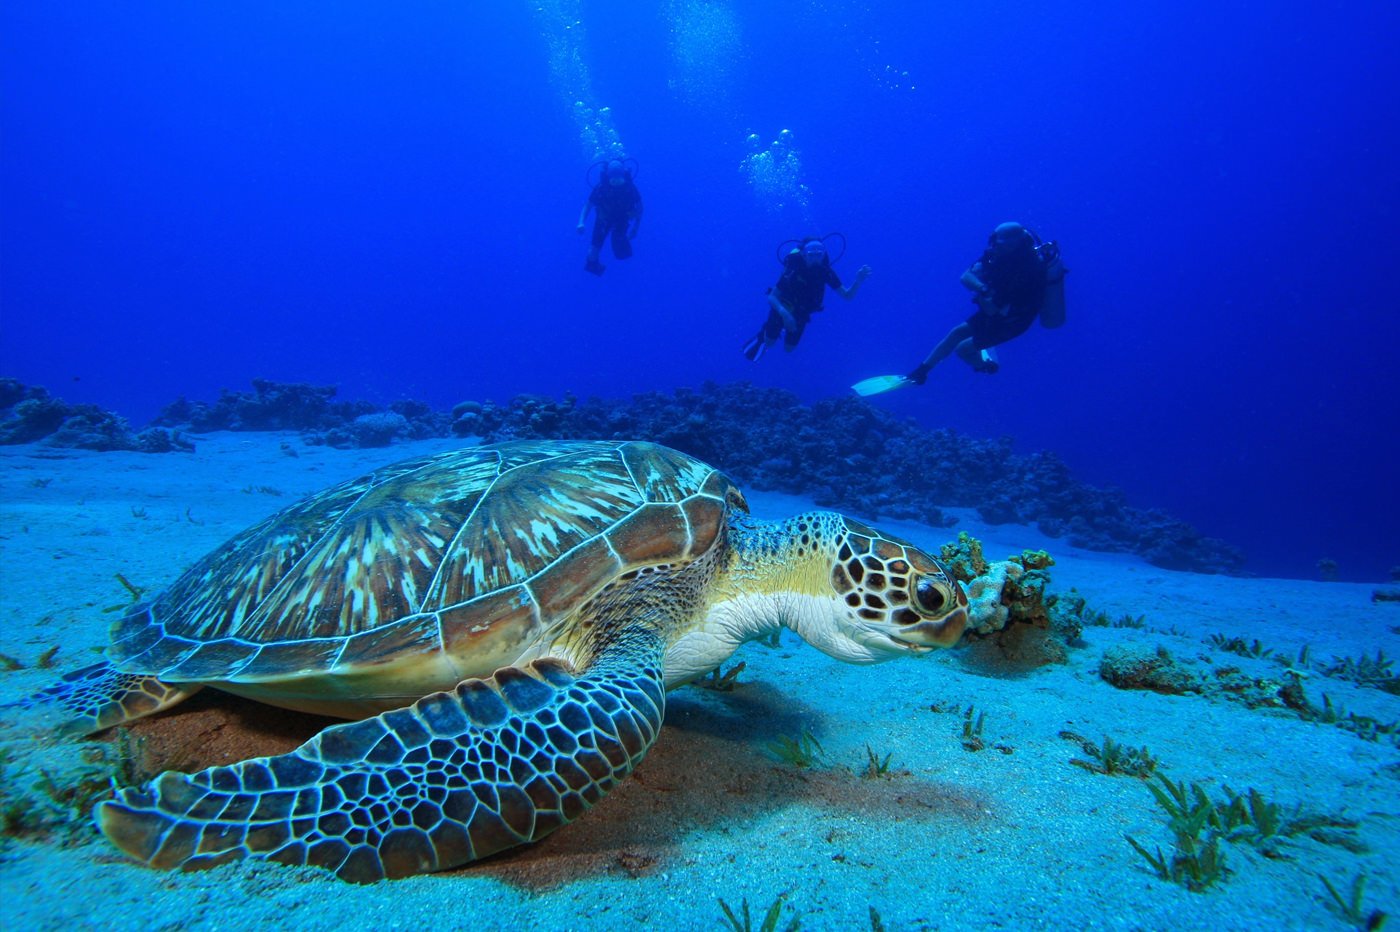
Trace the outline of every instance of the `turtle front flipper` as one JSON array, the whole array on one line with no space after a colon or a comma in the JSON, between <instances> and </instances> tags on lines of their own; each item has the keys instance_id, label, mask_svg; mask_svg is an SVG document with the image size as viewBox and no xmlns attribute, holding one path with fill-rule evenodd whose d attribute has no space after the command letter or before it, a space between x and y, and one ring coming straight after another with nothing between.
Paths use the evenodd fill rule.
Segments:
<instances>
[{"instance_id":1,"label":"turtle front flipper","mask_svg":"<svg viewBox=\"0 0 1400 932\"><path fill-rule=\"evenodd\" d=\"M561 661L541 660L461 683L453 691L430 695L406 708L326 730L290 754L211 768L190 776L168 771L144 788L124 790L98 808L99 827L119 848L154 867L200 868L248 856L322 867L349 881L365 882L454 867L540 838L580 815L633 770L658 735L664 709L660 638L649 630L632 630L599 653L584 675L575 677Z\"/></svg>"},{"instance_id":2,"label":"turtle front flipper","mask_svg":"<svg viewBox=\"0 0 1400 932\"><path fill-rule=\"evenodd\" d=\"M201 689L201 684L171 684L146 674L124 673L104 661L67 674L55 685L6 707L31 709L57 705L66 717L58 727L62 733L83 736L166 709L182 701Z\"/></svg>"}]
</instances>

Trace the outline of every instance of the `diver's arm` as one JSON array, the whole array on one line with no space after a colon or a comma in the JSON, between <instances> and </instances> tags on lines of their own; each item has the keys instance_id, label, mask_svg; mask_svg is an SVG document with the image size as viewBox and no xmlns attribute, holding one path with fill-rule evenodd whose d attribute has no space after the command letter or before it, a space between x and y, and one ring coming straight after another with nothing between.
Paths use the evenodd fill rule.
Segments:
<instances>
[{"instance_id":1,"label":"diver's arm","mask_svg":"<svg viewBox=\"0 0 1400 932\"><path fill-rule=\"evenodd\" d=\"M584 231L586 219L593 206L591 198L585 203L578 220L577 229L580 233Z\"/></svg>"},{"instance_id":2,"label":"diver's arm","mask_svg":"<svg viewBox=\"0 0 1400 932\"><path fill-rule=\"evenodd\" d=\"M643 204L639 196L636 201L633 209L628 213L631 220L631 228L629 234L629 238L635 237L639 231L640 223L643 213Z\"/></svg>"},{"instance_id":3,"label":"diver's arm","mask_svg":"<svg viewBox=\"0 0 1400 932\"><path fill-rule=\"evenodd\" d=\"M871 273L871 267L867 265L863 265L858 271L853 282L850 286L839 287L835 289L840 296L848 300L854 297L860 288L863 282Z\"/></svg>"},{"instance_id":4,"label":"diver's arm","mask_svg":"<svg viewBox=\"0 0 1400 932\"><path fill-rule=\"evenodd\" d=\"M965 287L976 294L985 296L989 294L990 288L981 279L978 274L982 269L982 264L979 262L961 274L960 282Z\"/></svg>"},{"instance_id":5,"label":"diver's arm","mask_svg":"<svg viewBox=\"0 0 1400 932\"><path fill-rule=\"evenodd\" d=\"M960 282L974 294L974 301L982 312L993 315L1000 313L1002 309L997 306L993 299L991 288L978 275L982 268L983 263L979 262L962 274Z\"/></svg>"}]
</instances>

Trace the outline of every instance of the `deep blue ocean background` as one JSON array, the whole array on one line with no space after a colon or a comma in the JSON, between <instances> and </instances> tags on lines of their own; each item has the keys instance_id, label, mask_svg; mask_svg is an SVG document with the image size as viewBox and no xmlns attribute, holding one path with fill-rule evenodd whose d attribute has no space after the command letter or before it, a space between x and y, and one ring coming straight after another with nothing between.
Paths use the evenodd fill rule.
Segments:
<instances>
[{"instance_id":1,"label":"deep blue ocean background","mask_svg":"<svg viewBox=\"0 0 1400 932\"><path fill-rule=\"evenodd\" d=\"M11 0L0 19L0 249L0 373L121 412L139 427L178 395L209 400L256 377L339 384L342 398L421 398L439 406L524 392L613 396L739 379L793 389L806 401L842 394L860 377L909 370L970 307L957 280L997 222L1017 218L1061 243L1068 268L1068 325L1054 332L1037 329L1001 349L1002 371L989 379L950 359L924 386L875 399L888 409L980 437L1014 436L1020 452L1053 449L1087 482L1122 487L1136 506L1159 506L1247 549L1251 572L1314 577L1318 558L1336 559L1343 579L1381 579L1400 561L1398 191L1400 7L1389 3L1101 3L623 2L126 4ZM796 353L748 364L738 349L762 319L780 240L835 229L849 239L842 275L868 262L875 272L854 303L831 297ZM612 141L638 159L646 214L634 259L587 276L575 221L586 194L585 167Z\"/></svg>"}]
</instances>

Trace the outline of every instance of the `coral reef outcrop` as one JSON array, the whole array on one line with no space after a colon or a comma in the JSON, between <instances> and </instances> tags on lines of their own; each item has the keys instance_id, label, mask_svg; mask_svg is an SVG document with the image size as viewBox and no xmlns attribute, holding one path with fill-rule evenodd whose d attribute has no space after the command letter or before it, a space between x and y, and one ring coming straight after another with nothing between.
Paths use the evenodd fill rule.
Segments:
<instances>
[{"instance_id":1,"label":"coral reef outcrop","mask_svg":"<svg viewBox=\"0 0 1400 932\"><path fill-rule=\"evenodd\" d=\"M183 426L195 432L222 430L277 430L322 431L341 426L363 414L373 413L377 408L368 402L347 403L333 401L337 390L335 386L319 386L303 383L285 383L262 379L253 379L253 393L223 390L215 402L191 402L182 397L165 407L153 423L160 426Z\"/></svg>"},{"instance_id":2,"label":"coral reef outcrop","mask_svg":"<svg viewBox=\"0 0 1400 932\"><path fill-rule=\"evenodd\" d=\"M1099 672L1102 679L1120 689L1143 690L1172 695L1204 692L1203 679L1193 670L1177 662L1164 647L1139 644L1124 644L1107 649L1102 659Z\"/></svg>"},{"instance_id":3,"label":"coral reef outcrop","mask_svg":"<svg viewBox=\"0 0 1400 932\"><path fill-rule=\"evenodd\" d=\"M750 487L805 494L822 504L873 517L908 519L938 526L951 525L941 507L975 507L989 523L1023 522L1084 549L1137 553L1159 567L1204 572L1240 572L1243 552L1223 541L1206 537L1160 510L1133 508L1119 489L1097 489L1075 480L1055 453L1014 454L1010 439L978 440L946 430L928 431L912 420L895 417L856 397L823 400L808 406L791 393L744 383L706 384L700 388L636 395L628 402L521 396L507 404L467 401L454 408L453 432L461 436L476 435L488 443L512 438L591 437L651 439L723 466L736 480Z\"/></svg>"},{"instance_id":4,"label":"coral reef outcrop","mask_svg":"<svg viewBox=\"0 0 1400 932\"><path fill-rule=\"evenodd\" d=\"M912 520L944 528L954 523L943 508L974 507L985 521L1034 524L1046 534L1087 549L1136 553L1160 567L1215 573L1240 572L1244 554L1226 542L1207 537L1161 511L1133 507L1119 489L1099 489L1076 481L1055 453L1015 454L1010 438L975 439L947 430L927 430L911 419L893 416L852 395L804 405L794 393L739 382L640 394L627 401L522 395L504 403L464 400L448 414L419 401L399 400L384 408L368 402L336 400L337 387L256 379L250 392L223 391L215 402L179 400L165 407L152 426L200 432L219 430L296 430L310 443L347 447L382 446L396 441L448 435L481 437L482 441L597 438L654 440L721 466L737 481L749 487L807 495L822 505L873 518ZM179 449L178 435L131 435L124 421L98 409L67 406L39 389L0 379L0 442L17 443L51 437L71 418L78 418L59 439L97 449Z\"/></svg>"},{"instance_id":5,"label":"coral reef outcrop","mask_svg":"<svg viewBox=\"0 0 1400 932\"><path fill-rule=\"evenodd\" d=\"M964 587L969 601L969 620L965 638L971 642L991 640L999 647L1004 658L1026 667L1051 662L1065 662L1068 647L1080 641L1084 600L1071 593L1069 598L1047 592L1050 581L1049 568L1055 561L1044 551L1024 551L1003 561L987 562L980 541L961 531L956 541L942 546L939 558Z\"/></svg>"},{"instance_id":6,"label":"coral reef outcrop","mask_svg":"<svg viewBox=\"0 0 1400 932\"><path fill-rule=\"evenodd\" d=\"M0 378L0 444L39 442L51 447L82 449L106 452L123 450L147 452L193 451L194 445L177 433L156 426L135 434L124 417L91 404L69 404L39 386L26 386L12 378Z\"/></svg>"},{"instance_id":7,"label":"coral reef outcrop","mask_svg":"<svg viewBox=\"0 0 1400 932\"><path fill-rule=\"evenodd\" d=\"M449 435L451 419L447 414L433 411L424 401L395 400L386 411L367 401L336 401L337 386L254 379L252 393L224 390L216 402L190 402L183 397L165 407L154 424L183 427L194 432L214 431L299 430L307 443L341 448L386 446L397 441Z\"/></svg>"}]
</instances>

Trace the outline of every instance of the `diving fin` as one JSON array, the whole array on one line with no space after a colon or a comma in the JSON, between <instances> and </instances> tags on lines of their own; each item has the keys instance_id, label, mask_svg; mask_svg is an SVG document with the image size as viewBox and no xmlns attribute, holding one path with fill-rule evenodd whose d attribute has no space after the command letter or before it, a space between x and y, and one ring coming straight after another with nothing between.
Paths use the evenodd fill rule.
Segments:
<instances>
[{"instance_id":1,"label":"diving fin","mask_svg":"<svg viewBox=\"0 0 1400 932\"><path fill-rule=\"evenodd\" d=\"M852 385L852 389L859 395L868 396L885 393L913 384L907 377L900 375L882 375L865 379Z\"/></svg>"},{"instance_id":2,"label":"diving fin","mask_svg":"<svg viewBox=\"0 0 1400 932\"><path fill-rule=\"evenodd\" d=\"M763 355L767 346L767 341L762 331L758 335L746 343L742 351L744 356L752 362L757 362Z\"/></svg>"}]
</instances>

